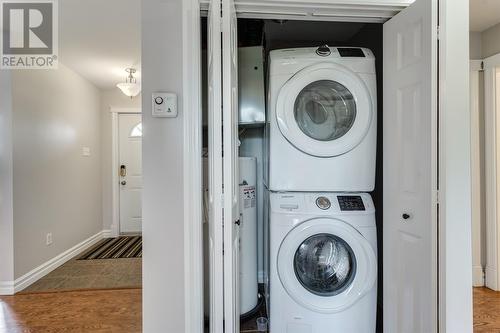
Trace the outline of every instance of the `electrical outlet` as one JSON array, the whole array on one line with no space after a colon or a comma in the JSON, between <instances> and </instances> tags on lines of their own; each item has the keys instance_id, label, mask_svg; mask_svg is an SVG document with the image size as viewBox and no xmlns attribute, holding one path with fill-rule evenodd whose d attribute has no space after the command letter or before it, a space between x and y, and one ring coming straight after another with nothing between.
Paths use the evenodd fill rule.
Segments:
<instances>
[{"instance_id":1,"label":"electrical outlet","mask_svg":"<svg viewBox=\"0 0 500 333\"><path fill-rule=\"evenodd\" d=\"M53 241L52 238L52 233L47 233L46 238L46 245L51 245Z\"/></svg>"}]
</instances>

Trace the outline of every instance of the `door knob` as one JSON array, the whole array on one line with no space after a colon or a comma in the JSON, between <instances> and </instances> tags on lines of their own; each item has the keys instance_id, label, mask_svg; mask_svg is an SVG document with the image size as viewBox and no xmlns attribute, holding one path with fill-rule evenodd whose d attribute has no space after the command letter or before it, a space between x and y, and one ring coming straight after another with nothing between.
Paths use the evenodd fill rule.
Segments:
<instances>
[{"instance_id":1,"label":"door knob","mask_svg":"<svg viewBox=\"0 0 500 333\"><path fill-rule=\"evenodd\" d=\"M406 213L403 213L402 216L403 219L406 220L410 218L410 215Z\"/></svg>"},{"instance_id":2,"label":"door knob","mask_svg":"<svg viewBox=\"0 0 500 333\"><path fill-rule=\"evenodd\" d=\"M126 185L126 181L124 179L122 182L121 180L121 185Z\"/></svg>"},{"instance_id":3,"label":"door knob","mask_svg":"<svg viewBox=\"0 0 500 333\"><path fill-rule=\"evenodd\" d=\"M239 226L240 226L241 223L239 219L234 222L234 223Z\"/></svg>"}]
</instances>

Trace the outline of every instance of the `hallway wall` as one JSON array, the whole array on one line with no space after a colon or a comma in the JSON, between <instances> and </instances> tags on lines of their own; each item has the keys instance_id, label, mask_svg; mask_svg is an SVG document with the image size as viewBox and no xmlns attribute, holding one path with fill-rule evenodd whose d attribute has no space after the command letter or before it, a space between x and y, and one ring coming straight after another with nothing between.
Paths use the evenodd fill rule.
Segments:
<instances>
[{"instance_id":1,"label":"hallway wall","mask_svg":"<svg viewBox=\"0 0 500 333\"><path fill-rule=\"evenodd\" d=\"M493 55L500 53L500 23L497 24L481 32L470 32L469 35L470 55L470 59L479 60L484 59Z\"/></svg>"},{"instance_id":2,"label":"hallway wall","mask_svg":"<svg viewBox=\"0 0 500 333\"><path fill-rule=\"evenodd\" d=\"M479 71L480 66L479 61L471 62L470 79L471 99L470 97L471 123L471 166L472 196L472 226L473 286L484 286L483 272L486 265L486 234L486 212L485 197L486 193L485 178L485 126L484 103L484 76L482 71Z\"/></svg>"},{"instance_id":3,"label":"hallway wall","mask_svg":"<svg viewBox=\"0 0 500 333\"><path fill-rule=\"evenodd\" d=\"M13 172L12 153L12 107L11 84L11 71L0 71L0 264L0 294L11 294L13 287L10 282L14 280L14 263L13 232L13 181L12 176Z\"/></svg>"},{"instance_id":4,"label":"hallway wall","mask_svg":"<svg viewBox=\"0 0 500 333\"><path fill-rule=\"evenodd\" d=\"M100 171L100 94L98 89L69 68L60 63L58 70L30 70L14 71L12 75L13 117L13 167L14 221L14 262L15 278L18 278L56 256L102 230L101 176ZM46 246L46 235L52 233L53 243ZM90 148L90 156L84 156L83 147Z\"/></svg>"},{"instance_id":5,"label":"hallway wall","mask_svg":"<svg viewBox=\"0 0 500 333\"><path fill-rule=\"evenodd\" d=\"M481 33L482 37L482 58L486 58L496 54L500 53L500 23L486 30Z\"/></svg>"},{"instance_id":6,"label":"hallway wall","mask_svg":"<svg viewBox=\"0 0 500 333\"><path fill-rule=\"evenodd\" d=\"M482 36L481 32L472 32L472 30L469 34L469 49L470 59L473 60L481 60L482 58Z\"/></svg>"}]
</instances>

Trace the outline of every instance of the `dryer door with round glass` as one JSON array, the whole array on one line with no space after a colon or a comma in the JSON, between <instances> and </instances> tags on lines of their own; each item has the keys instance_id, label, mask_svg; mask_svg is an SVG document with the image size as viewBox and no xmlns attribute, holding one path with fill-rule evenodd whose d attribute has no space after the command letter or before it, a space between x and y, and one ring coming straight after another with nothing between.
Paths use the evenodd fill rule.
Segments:
<instances>
[{"instance_id":1,"label":"dryer door with round glass","mask_svg":"<svg viewBox=\"0 0 500 333\"><path fill-rule=\"evenodd\" d=\"M313 311L324 313L332 313L344 310L366 294L373 286L376 280L377 270L377 262L375 253L369 242L355 229L348 224L340 220L331 218L316 218L302 223L293 229L286 237L280 247L278 255L278 272L279 278L285 290L296 302Z\"/></svg>"},{"instance_id":2,"label":"dryer door with round glass","mask_svg":"<svg viewBox=\"0 0 500 333\"><path fill-rule=\"evenodd\" d=\"M341 155L351 150L359 144L366 135L373 117L373 105L369 91L362 79L355 73L341 65L329 63L321 63L307 68L300 71L289 80L281 89L277 100L276 111L277 122L281 132L291 144L301 151L314 156L329 157Z\"/></svg>"}]
</instances>

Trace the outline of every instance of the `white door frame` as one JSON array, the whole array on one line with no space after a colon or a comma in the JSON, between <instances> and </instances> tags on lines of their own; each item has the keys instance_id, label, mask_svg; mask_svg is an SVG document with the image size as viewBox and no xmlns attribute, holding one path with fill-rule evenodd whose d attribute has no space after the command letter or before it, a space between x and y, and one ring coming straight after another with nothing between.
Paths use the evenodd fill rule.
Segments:
<instances>
[{"instance_id":1,"label":"white door frame","mask_svg":"<svg viewBox=\"0 0 500 333\"><path fill-rule=\"evenodd\" d=\"M182 5L182 20L183 64L183 93L182 104L183 130L184 136L183 141L184 155L183 159L184 169L183 189L184 203L183 211L184 219L184 276L185 280L184 289L184 331L191 333L204 333L203 250L203 223L202 174L203 170L202 153L201 67L201 43L200 6L198 0L183 0Z\"/></svg>"},{"instance_id":2,"label":"white door frame","mask_svg":"<svg viewBox=\"0 0 500 333\"><path fill-rule=\"evenodd\" d=\"M112 176L112 223L110 228L109 237L118 237L120 233L120 201L119 170L119 114L141 114L141 108L120 108L110 107L109 111L111 116L112 150L111 148L112 160L111 166Z\"/></svg>"},{"instance_id":3,"label":"white door frame","mask_svg":"<svg viewBox=\"0 0 500 333\"><path fill-rule=\"evenodd\" d=\"M439 233L438 237L439 303L439 332L472 332L472 266L471 243L471 202L470 169L470 122L469 99L469 0L439 0L439 116L438 132L439 136L439 184L438 200L439 208L438 223Z\"/></svg>"},{"instance_id":4,"label":"white door frame","mask_svg":"<svg viewBox=\"0 0 500 333\"><path fill-rule=\"evenodd\" d=\"M439 50L439 92L440 96L439 109L440 120L439 127L439 228L439 314L439 332L470 332L472 328L471 257L470 202L470 181L464 180L470 178L470 153L469 134L470 128L469 117L464 117L464 113L468 113L468 46L463 46L468 37L468 0L439 0L440 45ZM185 305L185 332L203 333L203 301L202 208L201 109L200 14L200 0L185 0L183 4L183 20L182 31L184 60L183 65L183 97L184 156L184 219ZM358 6L367 5L378 8L386 8L394 12L394 3L376 2L372 1L322 0L332 8L350 3ZM264 2L253 1L255 10L247 8L247 14L263 17L267 10ZM295 4L314 10L319 7L319 3L303 1ZM461 62L467 52L467 63ZM454 275L466 272L463 277ZM454 92L448 96L447 91ZM309 19L306 15L301 19Z\"/></svg>"},{"instance_id":5,"label":"white door frame","mask_svg":"<svg viewBox=\"0 0 500 333\"><path fill-rule=\"evenodd\" d=\"M500 228L499 203L498 203L500 188L500 170L498 161L500 157L497 141L500 124L500 117L498 117L499 107L495 95L499 88L496 83L497 81L497 68L500 68L500 54L496 54L483 60L484 67L485 111L485 190L486 212L486 254L485 283L486 287L495 290L500 290Z\"/></svg>"}]
</instances>

